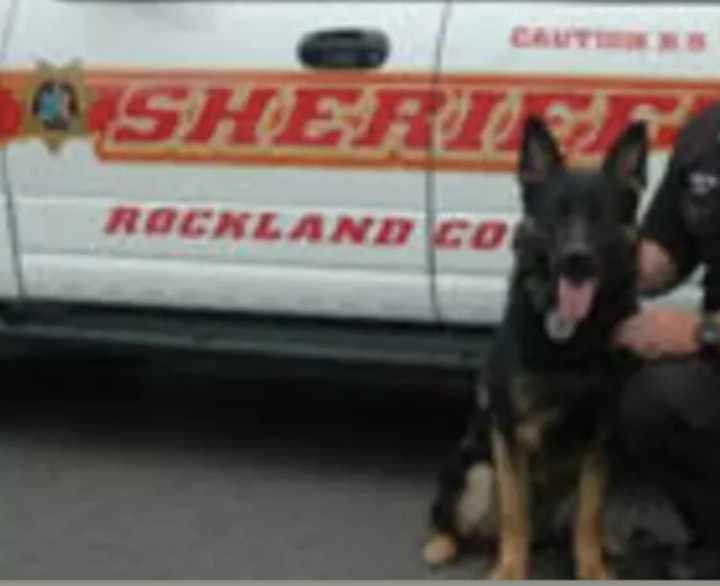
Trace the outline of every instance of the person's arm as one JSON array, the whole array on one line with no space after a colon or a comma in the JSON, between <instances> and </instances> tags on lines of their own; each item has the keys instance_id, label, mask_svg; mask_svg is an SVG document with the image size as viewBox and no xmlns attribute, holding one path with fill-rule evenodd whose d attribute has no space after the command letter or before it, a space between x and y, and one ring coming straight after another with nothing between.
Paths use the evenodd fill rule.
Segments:
<instances>
[{"instance_id":1,"label":"person's arm","mask_svg":"<svg viewBox=\"0 0 720 586\"><path fill-rule=\"evenodd\" d=\"M662 293L676 286L685 280L698 265L698 257L694 239L687 229L684 220L681 207L682 195L685 187L680 167L674 155L641 224L638 254L639 288L642 293L651 295Z\"/></svg>"},{"instance_id":2,"label":"person's arm","mask_svg":"<svg viewBox=\"0 0 720 586\"><path fill-rule=\"evenodd\" d=\"M669 290L680 281L678 265L669 252L657 240L641 239L638 245L638 285L640 293L646 295L655 295Z\"/></svg>"},{"instance_id":3,"label":"person's arm","mask_svg":"<svg viewBox=\"0 0 720 586\"><path fill-rule=\"evenodd\" d=\"M647 295L656 295L667 291L683 282L698 265L699 261L694 238L685 227L681 204L684 189L682 171L674 155L641 225L638 255L639 291ZM616 343L647 359L652 359L673 356L687 356L698 352L704 345L701 339L702 316L698 312L669 308L653 308L642 311L624 322L618 330ZM720 350L720 340L716 346Z\"/></svg>"}]
</instances>

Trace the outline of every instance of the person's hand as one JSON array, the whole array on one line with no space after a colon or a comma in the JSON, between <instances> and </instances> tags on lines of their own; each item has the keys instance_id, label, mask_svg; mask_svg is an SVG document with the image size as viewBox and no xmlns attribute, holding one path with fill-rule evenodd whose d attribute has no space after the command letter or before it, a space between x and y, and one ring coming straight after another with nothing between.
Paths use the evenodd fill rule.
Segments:
<instances>
[{"instance_id":1,"label":"person's hand","mask_svg":"<svg viewBox=\"0 0 720 586\"><path fill-rule=\"evenodd\" d=\"M700 350L700 345L696 338L696 333L700 320L699 315L689 312L676 309L657 309L653 308L638 313L621 324L616 333L615 343L618 347L625 348L645 359L655 359L669 357L682 357L692 355Z\"/></svg>"}]
</instances>

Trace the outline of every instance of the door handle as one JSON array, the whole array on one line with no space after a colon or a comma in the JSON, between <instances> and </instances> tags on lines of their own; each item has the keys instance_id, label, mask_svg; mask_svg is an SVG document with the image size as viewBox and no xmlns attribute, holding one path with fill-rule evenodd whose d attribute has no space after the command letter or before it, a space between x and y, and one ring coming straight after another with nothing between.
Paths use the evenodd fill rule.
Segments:
<instances>
[{"instance_id":1,"label":"door handle","mask_svg":"<svg viewBox=\"0 0 720 586\"><path fill-rule=\"evenodd\" d=\"M302 38L298 48L298 57L304 66L315 69L371 69L380 67L388 58L390 50L390 44L387 37L383 32L375 30L349 29L336 29L311 33Z\"/></svg>"}]
</instances>

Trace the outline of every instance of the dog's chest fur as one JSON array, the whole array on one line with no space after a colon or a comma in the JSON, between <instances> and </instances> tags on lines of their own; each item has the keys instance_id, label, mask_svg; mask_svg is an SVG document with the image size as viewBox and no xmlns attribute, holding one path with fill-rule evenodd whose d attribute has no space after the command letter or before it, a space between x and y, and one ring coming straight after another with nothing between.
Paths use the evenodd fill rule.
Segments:
<instances>
[{"instance_id":1,"label":"dog's chest fur","mask_svg":"<svg viewBox=\"0 0 720 586\"><path fill-rule=\"evenodd\" d=\"M613 403L612 382L604 377L589 375L585 376L564 372L550 372L534 373L527 371L513 377L509 388L513 434L517 441L532 454L542 455L551 452L568 452L575 444L581 452L594 437L596 430L608 419Z\"/></svg>"},{"instance_id":2,"label":"dog's chest fur","mask_svg":"<svg viewBox=\"0 0 720 586\"><path fill-rule=\"evenodd\" d=\"M534 484L550 486L571 484L576 475L581 459L594 442L605 436L610 427L622 381L612 370L612 364L608 363L605 372L592 371L538 371L520 370L510 377L505 396L507 401L503 409L504 429L530 456L535 463L531 468Z\"/></svg>"}]
</instances>

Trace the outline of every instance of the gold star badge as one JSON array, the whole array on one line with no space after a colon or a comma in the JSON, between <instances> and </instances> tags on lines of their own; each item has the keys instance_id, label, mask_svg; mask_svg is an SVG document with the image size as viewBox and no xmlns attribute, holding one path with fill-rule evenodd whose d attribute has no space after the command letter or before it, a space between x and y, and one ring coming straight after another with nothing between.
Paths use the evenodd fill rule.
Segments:
<instances>
[{"instance_id":1,"label":"gold star badge","mask_svg":"<svg viewBox=\"0 0 720 586\"><path fill-rule=\"evenodd\" d=\"M51 152L57 152L65 141L72 137L84 136L88 134L87 117L88 106L92 97L91 92L85 84L79 61L75 61L64 67L55 67L45 62L40 62L35 73L22 93L23 115L20 133L27 137L37 137L44 141Z\"/></svg>"}]
</instances>

